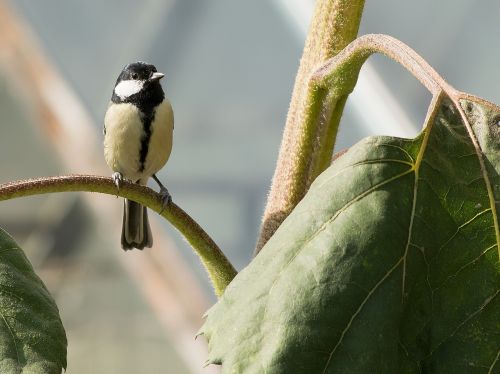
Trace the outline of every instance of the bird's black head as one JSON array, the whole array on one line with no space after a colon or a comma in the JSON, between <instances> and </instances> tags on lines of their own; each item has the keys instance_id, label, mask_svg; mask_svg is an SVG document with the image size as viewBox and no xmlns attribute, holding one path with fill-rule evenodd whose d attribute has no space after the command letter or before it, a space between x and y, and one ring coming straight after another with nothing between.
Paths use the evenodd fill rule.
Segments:
<instances>
[{"instance_id":1,"label":"bird's black head","mask_svg":"<svg viewBox=\"0 0 500 374\"><path fill-rule=\"evenodd\" d=\"M136 62L126 65L120 74L116 82L112 97L113 103L131 103L135 105L142 111L146 113L150 111L164 100L164 93L159 81L165 74L158 73L156 67L153 65L142 62Z\"/></svg>"},{"instance_id":2,"label":"bird's black head","mask_svg":"<svg viewBox=\"0 0 500 374\"><path fill-rule=\"evenodd\" d=\"M154 73L157 73L157 69L154 65L141 62L137 62L126 65L120 74L118 78L117 83L124 80L147 80L151 78Z\"/></svg>"}]
</instances>

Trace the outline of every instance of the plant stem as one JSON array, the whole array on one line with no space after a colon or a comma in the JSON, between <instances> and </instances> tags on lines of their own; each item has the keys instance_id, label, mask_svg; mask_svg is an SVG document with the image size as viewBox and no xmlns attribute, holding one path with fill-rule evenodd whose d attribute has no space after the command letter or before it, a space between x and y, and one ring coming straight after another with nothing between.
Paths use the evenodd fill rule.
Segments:
<instances>
[{"instance_id":1,"label":"plant stem","mask_svg":"<svg viewBox=\"0 0 500 374\"><path fill-rule=\"evenodd\" d=\"M260 237L256 249L257 254L305 194L313 180L330 164L338 126L347 97L341 97L331 106L325 107L319 102L315 101L315 92L309 85L310 77L319 66L338 53L356 37L365 0L318 0L296 79L289 111L274 176L263 219Z\"/></svg>"},{"instance_id":2,"label":"plant stem","mask_svg":"<svg viewBox=\"0 0 500 374\"><path fill-rule=\"evenodd\" d=\"M160 195L148 187L142 186L124 181L118 191L111 178L88 175L73 175L69 176L48 177L0 184L0 201L21 197L35 195L58 192L78 191L97 192L126 198L137 202L157 212L179 230L196 252L208 273L217 296L220 297L237 272L221 250L209 236L189 215L173 202L166 209L162 209L162 200Z\"/></svg>"}]
</instances>

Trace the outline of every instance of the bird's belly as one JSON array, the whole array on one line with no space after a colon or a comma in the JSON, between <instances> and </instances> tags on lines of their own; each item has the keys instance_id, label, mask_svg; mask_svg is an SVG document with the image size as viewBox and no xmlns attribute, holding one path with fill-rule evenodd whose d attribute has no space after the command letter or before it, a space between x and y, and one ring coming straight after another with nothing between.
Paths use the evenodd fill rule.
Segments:
<instances>
[{"instance_id":1,"label":"bird's belly","mask_svg":"<svg viewBox=\"0 0 500 374\"><path fill-rule=\"evenodd\" d=\"M147 179L163 167L170 156L172 147L173 115L170 104L166 98L156 109L151 126L151 133L147 147L146 157L141 163L141 153L142 141L146 136L138 107L128 103L114 104L109 107L105 117L105 123L106 133L104 139L104 152L106 161L112 170L120 173L127 179L134 181L141 180L144 185Z\"/></svg>"},{"instance_id":2,"label":"bird's belly","mask_svg":"<svg viewBox=\"0 0 500 374\"><path fill-rule=\"evenodd\" d=\"M168 100L166 98L156 109L154 117L151 126L151 135L148 147L147 156L144 163L144 174L147 176L151 176L160 170L166 163L170 155L172 149L173 127L174 120L171 106Z\"/></svg>"},{"instance_id":3,"label":"bird's belly","mask_svg":"<svg viewBox=\"0 0 500 374\"><path fill-rule=\"evenodd\" d=\"M105 120L105 125L106 133L104 139L104 153L106 162L113 171L119 172L126 178L135 181L141 178L140 163L140 156L141 140L144 135L143 127L139 111L133 104L126 103L111 105L106 113Z\"/></svg>"}]
</instances>

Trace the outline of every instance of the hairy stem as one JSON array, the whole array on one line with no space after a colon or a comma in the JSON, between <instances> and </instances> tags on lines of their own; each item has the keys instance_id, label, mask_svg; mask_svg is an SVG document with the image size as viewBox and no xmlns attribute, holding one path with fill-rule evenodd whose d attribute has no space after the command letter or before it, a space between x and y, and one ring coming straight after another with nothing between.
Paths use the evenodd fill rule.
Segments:
<instances>
[{"instance_id":1,"label":"hairy stem","mask_svg":"<svg viewBox=\"0 0 500 374\"><path fill-rule=\"evenodd\" d=\"M296 79L275 172L263 219L260 237L257 244L256 253L260 250L305 194L313 180L327 167L331 159L338 126L347 96L339 99L333 105L326 107L316 100L314 89L309 86L311 74L326 61L337 54L356 37L365 0L318 0Z\"/></svg>"},{"instance_id":2,"label":"hairy stem","mask_svg":"<svg viewBox=\"0 0 500 374\"><path fill-rule=\"evenodd\" d=\"M208 273L217 296L221 296L227 286L235 276L237 272L221 250L203 229L184 211L180 207L173 203L162 211L162 200L160 195L148 187L130 183L124 182L118 191L111 178L87 175L73 175L69 176L48 177L14 182L0 185L0 201L27 196L59 192L78 191L95 192L124 197L137 202L159 213L180 231L196 252Z\"/></svg>"}]
</instances>

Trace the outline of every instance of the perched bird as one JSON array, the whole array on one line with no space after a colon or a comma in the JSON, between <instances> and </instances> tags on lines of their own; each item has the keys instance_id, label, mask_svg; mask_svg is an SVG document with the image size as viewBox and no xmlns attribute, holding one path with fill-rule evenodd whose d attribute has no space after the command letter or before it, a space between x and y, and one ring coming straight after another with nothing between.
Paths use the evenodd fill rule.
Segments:
<instances>
[{"instance_id":1,"label":"perched bird","mask_svg":"<svg viewBox=\"0 0 500 374\"><path fill-rule=\"evenodd\" d=\"M156 71L155 66L142 62L127 64L117 79L104 121L104 150L105 160L114 173L113 178L118 189L124 179L143 185L147 184L148 179L152 177L159 185L165 207L170 202L171 196L155 175L165 164L171 154L174 123L173 112L170 103L166 97L159 81L165 75ZM152 246L152 236L148 220L146 207L129 200L125 199L121 243L123 250L135 248L141 249Z\"/></svg>"}]
</instances>

